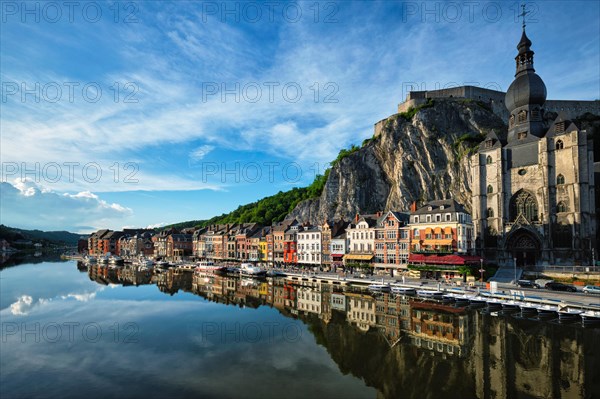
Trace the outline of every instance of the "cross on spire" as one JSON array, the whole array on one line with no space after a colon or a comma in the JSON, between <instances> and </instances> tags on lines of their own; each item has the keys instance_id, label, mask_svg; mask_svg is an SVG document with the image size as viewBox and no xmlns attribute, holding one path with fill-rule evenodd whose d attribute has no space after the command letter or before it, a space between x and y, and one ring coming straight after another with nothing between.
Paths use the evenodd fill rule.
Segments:
<instances>
[{"instance_id":1,"label":"cross on spire","mask_svg":"<svg viewBox=\"0 0 600 399\"><path fill-rule=\"evenodd\" d=\"M518 15L518 17L522 17L523 19L522 25L523 29L523 31L525 31L526 23L525 19L526 15L530 13L530 11L526 11L526 5L524 2L521 6L522 10L521 14Z\"/></svg>"}]
</instances>

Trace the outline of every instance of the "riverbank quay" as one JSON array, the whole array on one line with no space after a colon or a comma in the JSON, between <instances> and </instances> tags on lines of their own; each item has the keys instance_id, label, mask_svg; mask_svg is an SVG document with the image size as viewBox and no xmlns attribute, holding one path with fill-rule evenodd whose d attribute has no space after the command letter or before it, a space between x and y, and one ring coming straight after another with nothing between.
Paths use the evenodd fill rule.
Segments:
<instances>
[{"instance_id":1,"label":"riverbank quay","mask_svg":"<svg viewBox=\"0 0 600 399\"><path fill-rule=\"evenodd\" d=\"M499 284L498 289L494 291L485 289L481 287L457 287L438 282L418 281L401 283L393 279L364 278L356 277L343 277L339 275L329 274L297 273L285 272L285 279L291 282L319 282L348 287L355 287L365 289L374 284L381 285L388 285L390 289L394 287L412 289L420 291L439 292L441 296L449 294L476 297L483 300L518 301L526 304L542 306L547 305L586 311L600 311L600 298L585 294L548 291L540 290L517 289L514 285L504 284Z\"/></svg>"}]
</instances>

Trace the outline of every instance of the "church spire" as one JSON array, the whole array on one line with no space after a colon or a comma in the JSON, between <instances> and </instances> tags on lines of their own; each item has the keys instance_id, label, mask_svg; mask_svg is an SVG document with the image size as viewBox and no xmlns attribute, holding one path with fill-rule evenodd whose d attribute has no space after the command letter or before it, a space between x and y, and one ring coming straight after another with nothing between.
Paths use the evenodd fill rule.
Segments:
<instances>
[{"instance_id":1,"label":"church spire","mask_svg":"<svg viewBox=\"0 0 600 399\"><path fill-rule=\"evenodd\" d=\"M524 19L522 25L523 31L520 42L518 43L517 48L519 50L518 54L515 58L516 62L516 72L515 76L527 71L535 72L533 65L533 58L534 52L530 48L532 43L530 39L527 37L525 29L526 27L526 22L525 18L529 11L526 11L524 3L522 6L522 13L518 15Z\"/></svg>"}]
</instances>

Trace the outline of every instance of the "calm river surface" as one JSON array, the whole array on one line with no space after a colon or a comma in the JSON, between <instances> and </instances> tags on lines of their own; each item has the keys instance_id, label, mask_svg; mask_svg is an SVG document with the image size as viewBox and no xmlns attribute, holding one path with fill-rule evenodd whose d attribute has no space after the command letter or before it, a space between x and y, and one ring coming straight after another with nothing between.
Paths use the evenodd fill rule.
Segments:
<instances>
[{"instance_id":1,"label":"calm river surface","mask_svg":"<svg viewBox=\"0 0 600 399\"><path fill-rule=\"evenodd\" d=\"M319 397L340 398L600 398L600 329L512 315L491 315L481 310L387 294L374 296L355 288L309 281L299 282L281 278L256 280L169 270L158 274L127 268L88 267L72 261L29 263L8 267L0 271L0 317L2 332L0 347L0 397L106 397L299 398Z\"/></svg>"}]
</instances>

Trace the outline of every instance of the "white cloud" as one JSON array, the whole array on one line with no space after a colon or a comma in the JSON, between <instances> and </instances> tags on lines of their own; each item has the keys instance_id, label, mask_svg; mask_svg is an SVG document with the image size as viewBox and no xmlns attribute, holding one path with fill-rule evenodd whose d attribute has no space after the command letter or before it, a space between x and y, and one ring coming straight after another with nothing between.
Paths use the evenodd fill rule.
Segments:
<instances>
[{"instance_id":1,"label":"white cloud","mask_svg":"<svg viewBox=\"0 0 600 399\"><path fill-rule=\"evenodd\" d=\"M117 203L110 203L90 192L82 192L74 194L65 193L63 194L46 189L29 180L15 182L14 185L4 182L0 182L0 213L3 224L27 228L36 228L49 230L62 229L79 232L92 230L103 227L112 227L116 225L122 225L122 221L134 215L132 210Z\"/></svg>"},{"instance_id":2,"label":"white cloud","mask_svg":"<svg viewBox=\"0 0 600 399\"><path fill-rule=\"evenodd\" d=\"M16 302L10 305L10 310L13 315L26 315L33 306L33 298L28 295L21 295Z\"/></svg>"},{"instance_id":3,"label":"white cloud","mask_svg":"<svg viewBox=\"0 0 600 399\"><path fill-rule=\"evenodd\" d=\"M206 155L213 151L215 147L211 145L204 145L197 148L190 152L189 156L190 160L191 163L197 162L205 158Z\"/></svg>"}]
</instances>

